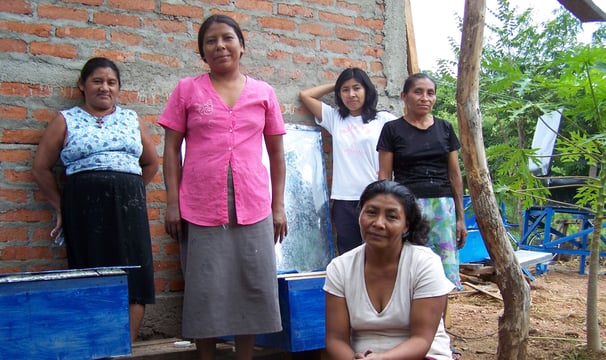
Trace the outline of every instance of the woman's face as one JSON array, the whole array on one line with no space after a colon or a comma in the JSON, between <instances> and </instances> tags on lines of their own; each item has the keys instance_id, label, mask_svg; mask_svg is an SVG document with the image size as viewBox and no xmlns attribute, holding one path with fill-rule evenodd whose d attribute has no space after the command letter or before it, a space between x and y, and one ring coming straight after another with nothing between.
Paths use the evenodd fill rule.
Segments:
<instances>
[{"instance_id":1,"label":"woman's face","mask_svg":"<svg viewBox=\"0 0 606 360\"><path fill-rule=\"evenodd\" d=\"M84 81L79 83L79 89L83 92L84 96L85 104L93 110L103 111L111 109L115 106L120 92L120 87L117 75L114 70L109 67L101 67L94 70Z\"/></svg>"},{"instance_id":2,"label":"woman's face","mask_svg":"<svg viewBox=\"0 0 606 360\"><path fill-rule=\"evenodd\" d=\"M345 106L349 111L352 116L357 116L361 115L365 100L365 89L363 85L353 78L344 82L341 87L339 91L339 95Z\"/></svg>"},{"instance_id":3,"label":"woman's face","mask_svg":"<svg viewBox=\"0 0 606 360\"><path fill-rule=\"evenodd\" d=\"M404 102L408 111L418 115L424 115L431 112L436 100L435 84L430 79L424 78L420 79L416 80L407 93L402 93L401 98Z\"/></svg>"},{"instance_id":4,"label":"woman's face","mask_svg":"<svg viewBox=\"0 0 606 360\"><path fill-rule=\"evenodd\" d=\"M236 33L232 27L224 23L214 22L203 35L204 59L212 71L221 72L225 72L238 67L240 59L245 50L240 42Z\"/></svg>"},{"instance_id":5,"label":"woman's face","mask_svg":"<svg viewBox=\"0 0 606 360\"><path fill-rule=\"evenodd\" d=\"M389 248L393 247L399 249L402 243L402 235L409 230L403 205L392 195L388 194L379 194L365 202L361 210L359 220L362 238L368 246L379 248Z\"/></svg>"}]
</instances>

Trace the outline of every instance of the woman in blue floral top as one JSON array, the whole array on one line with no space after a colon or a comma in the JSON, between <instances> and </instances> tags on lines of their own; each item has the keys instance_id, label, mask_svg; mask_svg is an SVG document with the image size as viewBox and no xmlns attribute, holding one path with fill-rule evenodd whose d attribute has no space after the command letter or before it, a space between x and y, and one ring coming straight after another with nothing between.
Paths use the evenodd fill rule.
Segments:
<instances>
[{"instance_id":1,"label":"woman in blue floral top","mask_svg":"<svg viewBox=\"0 0 606 360\"><path fill-rule=\"evenodd\" d=\"M42 193L56 212L56 223L51 233L53 240L64 233L69 269L117 266L134 266L128 270L129 304L131 342L135 339L142 322L146 304L155 303L151 241L147 212L145 185L151 181L158 168L158 156L147 129L134 111L122 108L117 103L121 85L120 72L114 62L105 58L92 58L86 63L81 72L78 86L83 96L84 103L62 111L49 123L41 138L33 165L33 175ZM61 192L53 169L59 158L65 167L66 179Z\"/></svg>"}]
</instances>

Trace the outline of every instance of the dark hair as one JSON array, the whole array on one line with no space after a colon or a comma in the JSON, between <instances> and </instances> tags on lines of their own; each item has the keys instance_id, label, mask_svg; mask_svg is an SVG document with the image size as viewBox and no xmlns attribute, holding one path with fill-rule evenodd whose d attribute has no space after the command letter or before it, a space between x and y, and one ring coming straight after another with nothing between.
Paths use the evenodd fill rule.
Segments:
<instances>
[{"instance_id":1,"label":"dark hair","mask_svg":"<svg viewBox=\"0 0 606 360\"><path fill-rule=\"evenodd\" d=\"M416 73L412 75L411 75L405 80L402 93L407 94L410 89L414 84L417 80L423 79L427 79L431 81L434 85L434 90L438 91L437 90L437 85L435 80L428 75L424 73Z\"/></svg>"},{"instance_id":2,"label":"dark hair","mask_svg":"<svg viewBox=\"0 0 606 360\"><path fill-rule=\"evenodd\" d=\"M359 203L361 209L367 201L379 195L391 195L403 206L407 223L409 227L408 232L402 236L404 242L408 241L416 245L424 245L428 242L429 222L423 216L413 193L405 186L397 182L388 180L381 180L370 183L365 189L361 195Z\"/></svg>"},{"instance_id":3,"label":"dark hair","mask_svg":"<svg viewBox=\"0 0 606 360\"><path fill-rule=\"evenodd\" d=\"M210 26L216 23L221 23L225 24L229 26L233 29L237 36L242 47L245 48L245 42L243 34L238 23L232 18L226 15L220 14L217 14L207 17L201 26L198 33L198 47L201 58L205 61L205 57L203 47L203 42L205 33L207 32Z\"/></svg>"},{"instance_id":4,"label":"dark hair","mask_svg":"<svg viewBox=\"0 0 606 360\"><path fill-rule=\"evenodd\" d=\"M116 64L112 61L106 58L102 57L95 57L88 60L83 67L80 73L78 84L83 85L86 81L96 69L101 68L111 68L115 72L118 82L119 88L121 86L120 72Z\"/></svg>"},{"instance_id":5,"label":"dark hair","mask_svg":"<svg viewBox=\"0 0 606 360\"><path fill-rule=\"evenodd\" d=\"M338 107L340 116L344 118L348 116L350 112L348 108L345 105L341 98L340 91L344 82L353 79L360 83L365 88L365 98L361 115L364 123L367 123L375 118L377 112L376 107L378 102L378 98L376 89L372 83L366 72L358 68L353 67L343 70L337 79L335 85L335 101Z\"/></svg>"}]
</instances>

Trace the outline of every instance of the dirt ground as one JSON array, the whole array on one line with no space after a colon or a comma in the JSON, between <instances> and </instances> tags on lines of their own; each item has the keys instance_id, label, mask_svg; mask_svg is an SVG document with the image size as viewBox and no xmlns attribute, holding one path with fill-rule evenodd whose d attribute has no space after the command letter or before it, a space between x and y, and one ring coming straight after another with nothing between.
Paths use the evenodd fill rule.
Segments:
<instances>
[{"instance_id":1,"label":"dirt ground","mask_svg":"<svg viewBox=\"0 0 606 360\"><path fill-rule=\"evenodd\" d=\"M579 261L573 259L565 262L558 261L548 265L548 271L529 282L531 286L531 303L528 359L540 360L545 359L585 359L582 354L582 347L586 342L586 309L587 275L579 274ZM503 311L502 301L478 290L484 290L499 297L499 292L496 284L490 281L490 277L473 276L463 279L474 286L466 285L464 290L450 296L449 302L451 326L447 329L451 336L453 346L462 353L463 359L474 360L495 359L498 337L498 320ZM606 275L599 275L599 305L601 336L603 342L606 337ZM603 267L599 274L604 274Z\"/></svg>"}]
</instances>

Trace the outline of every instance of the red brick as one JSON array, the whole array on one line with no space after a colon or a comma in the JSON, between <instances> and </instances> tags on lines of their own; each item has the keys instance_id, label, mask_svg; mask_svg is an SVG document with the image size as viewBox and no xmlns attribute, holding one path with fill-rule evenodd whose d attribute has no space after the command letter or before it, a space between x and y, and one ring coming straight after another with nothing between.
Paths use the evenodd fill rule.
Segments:
<instances>
[{"instance_id":1,"label":"red brick","mask_svg":"<svg viewBox=\"0 0 606 360\"><path fill-rule=\"evenodd\" d=\"M154 261L154 271L176 270L180 270L180 265L179 261L171 261L163 260L165 261L156 260L158 261Z\"/></svg>"},{"instance_id":2,"label":"red brick","mask_svg":"<svg viewBox=\"0 0 606 360\"><path fill-rule=\"evenodd\" d=\"M4 170L3 173L4 178L10 182L16 183L21 182L33 183L34 181L31 171L29 169L24 171L8 170Z\"/></svg>"},{"instance_id":3,"label":"red brick","mask_svg":"<svg viewBox=\"0 0 606 360\"><path fill-rule=\"evenodd\" d=\"M76 59L78 54L76 46L65 44L59 44L44 42L34 42L30 44L30 53L33 55L45 55L63 58Z\"/></svg>"},{"instance_id":4,"label":"red brick","mask_svg":"<svg viewBox=\"0 0 606 360\"><path fill-rule=\"evenodd\" d=\"M382 72L384 68L383 65L383 63L379 61L375 61L370 63L370 71L373 72Z\"/></svg>"},{"instance_id":5,"label":"red brick","mask_svg":"<svg viewBox=\"0 0 606 360\"><path fill-rule=\"evenodd\" d=\"M273 8L272 1L256 0L235 0L235 4L238 9L253 10L257 11L272 12Z\"/></svg>"},{"instance_id":6,"label":"red brick","mask_svg":"<svg viewBox=\"0 0 606 360\"><path fill-rule=\"evenodd\" d=\"M2 133L2 143L27 144L38 144L42 134L42 130L36 129L5 129Z\"/></svg>"},{"instance_id":7,"label":"red brick","mask_svg":"<svg viewBox=\"0 0 606 360\"><path fill-rule=\"evenodd\" d=\"M383 54L383 49L379 48L372 47L368 46L365 46L363 50L364 55L374 57L380 60Z\"/></svg>"},{"instance_id":8,"label":"red brick","mask_svg":"<svg viewBox=\"0 0 606 360\"><path fill-rule=\"evenodd\" d=\"M31 158L32 154L30 150L20 149L5 149L0 151L0 162L24 162L32 159ZM2 191L0 188L0 192ZM13 191L15 190L10 190Z\"/></svg>"},{"instance_id":9,"label":"red brick","mask_svg":"<svg viewBox=\"0 0 606 360\"><path fill-rule=\"evenodd\" d=\"M160 3L160 13L175 16L179 16L197 19L201 19L204 18L204 12L202 8L197 6L189 5Z\"/></svg>"},{"instance_id":10,"label":"red brick","mask_svg":"<svg viewBox=\"0 0 606 360\"><path fill-rule=\"evenodd\" d=\"M24 40L12 39L0 39L0 52L26 53L27 51L27 45Z\"/></svg>"},{"instance_id":11,"label":"red brick","mask_svg":"<svg viewBox=\"0 0 606 360\"><path fill-rule=\"evenodd\" d=\"M316 57L314 56L306 56L302 54L296 53L297 54L293 54L293 62L298 63L302 63L311 64L315 63L316 59Z\"/></svg>"},{"instance_id":12,"label":"red brick","mask_svg":"<svg viewBox=\"0 0 606 360\"><path fill-rule=\"evenodd\" d=\"M181 62L176 58L172 56L156 54L150 54L142 53L138 56L144 60L161 64L166 65L172 68L181 68L182 66Z\"/></svg>"},{"instance_id":13,"label":"red brick","mask_svg":"<svg viewBox=\"0 0 606 360\"><path fill-rule=\"evenodd\" d=\"M184 287L184 280L180 277L181 278L174 279L174 278L170 280L169 285L169 290L172 291L183 291Z\"/></svg>"},{"instance_id":14,"label":"red brick","mask_svg":"<svg viewBox=\"0 0 606 360\"><path fill-rule=\"evenodd\" d=\"M90 39L102 41L102 40L106 40L106 32L101 29L82 28L74 27L62 27L57 29L55 33L58 38L75 38Z\"/></svg>"},{"instance_id":15,"label":"red brick","mask_svg":"<svg viewBox=\"0 0 606 360\"><path fill-rule=\"evenodd\" d=\"M147 11L155 11L155 0L109 0L109 6L120 9L130 10Z\"/></svg>"},{"instance_id":16,"label":"red brick","mask_svg":"<svg viewBox=\"0 0 606 360\"><path fill-rule=\"evenodd\" d=\"M266 55L268 59L273 60L286 61L291 59L291 54L289 53L284 51L270 50Z\"/></svg>"},{"instance_id":17,"label":"red brick","mask_svg":"<svg viewBox=\"0 0 606 360\"><path fill-rule=\"evenodd\" d=\"M52 95L52 89L49 85L35 84L30 84L11 82L0 83L0 94L7 96L32 97L46 97Z\"/></svg>"},{"instance_id":18,"label":"red brick","mask_svg":"<svg viewBox=\"0 0 606 360\"><path fill-rule=\"evenodd\" d=\"M50 24L38 23L25 23L9 21L4 20L0 20L0 30L5 30L7 31L25 34L34 35L41 37L50 37L51 35L52 26Z\"/></svg>"},{"instance_id":19,"label":"red brick","mask_svg":"<svg viewBox=\"0 0 606 360\"><path fill-rule=\"evenodd\" d=\"M39 121L48 122L50 121L57 116L57 111L55 110L43 109L33 109L32 112L32 118L35 120Z\"/></svg>"},{"instance_id":20,"label":"red brick","mask_svg":"<svg viewBox=\"0 0 606 360\"><path fill-rule=\"evenodd\" d=\"M160 293L165 292L167 282L165 279L161 279L156 276L154 278L154 285L155 291L156 293Z\"/></svg>"},{"instance_id":21,"label":"red brick","mask_svg":"<svg viewBox=\"0 0 606 360\"><path fill-rule=\"evenodd\" d=\"M0 12L2 12L26 15L32 15L32 9L30 3L32 1L12 0L2 0L0 3Z\"/></svg>"},{"instance_id":22,"label":"red brick","mask_svg":"<svg viewBox=\"0 0 606 360\"><path fill-rule=\"evenodd\" d=\"M354 30L349 28L337 27L335 31L336 36L338 39L345 40L361 40L365 42L369 42L369 34Z\"/></svg>"},{"instance_id":23,"label":"red brick","mask_svg":"<svg viewBox=\"0 0 606 360\"><path fill-rule=\"evenodd\" d=\"M307 3L314 3L324 5L334 5L334 0L306 0Z\"/></svg>"},{"instance_id":24,"label":"red brick","mask_svg":"<svg viewBox=\"0 0 606 360\"><path fill-rule=\"evenodd\" d=\"M27 113L27 109L23 107L13 106L4 105L0 105L0 118L17 119L21 120L26 118Z\"/></svg>"},{"instance_id":25,"label":"red brick","mask_svg":"<svg viewBox=\"0 0 606 360\"><path fill-rule=\"evenodd\" d=\"M62 87L58 89L61 96L62 97L69 100L82 99L82 94L78 87Z\"/></svg>"},{"instance_id":26,"label":"red brick","mask_svg":"<svg viewBox=\"0 0 606 360\"><path fill-rule=\"evenodd\" d=\"M319 12L318 17L320 20L325 21L331 23L349 24L353 24L354 19L353 21L352 17L340 14L336 14L323 11Z\"/></svg>"},{"instance_id":27,"label":"red brick","mask_svg":"<svg viewBox=\"0 0 606 360\"><path fill-rule=\"evenodd\" d=\"M93 23L101 25L114 26L125 26L129 27L138 28L141 26L141 21L139 17L130 15L120 14L105 12L96 12L93 16Z\"/></svg>"},{"instance_id":28,"label":"red brick","mask_svg":"<svg viewBox=\"0 0 606 360\"><path fill-rule=\"evenodd\" d=\"M338 53L349 54L351 50L349 45L345 42L341 41L329 40L324 40L320 41L320 49L323 50L327 50Z\"/></svg>"},{"instance_id":29,"label":"red brick","mask_svg":"<svg viewBox=\"0 0 606 360\"><path fill-rule=\"evenodd\" d=\"M28 240L28 232L27 228L23 227L13 227L3 226L2 231L0 234L0 242L11 242L15 241L24 242ZM0 198L2 195L3 191L0 191Z\"/></svg>"},{"instance_id":30,"label":"red brick","mask_svg":"<svg viewBox=\"0 0 606 360\"><path fill-rule=\"evenodd\" d=\"M178 256L180 252L179 244L175 241L172 241L164 245L164 254L169 255L173 255Z\"/></svg>"},{"instance_id":31,"label":"red brick","mask_svg":"<svg viewBox=\"0 0 606 360\"><path fill-rule=\"evenodd\" d=\"M40 222L51 221L52 219L50 212L46 211L40 211L19 209L17 210L11 210L0 212L0 221L9 222Z\"/></svg>"},{"instance_id":32,"label":"red brick","mask_svg":"<svg viewBox=\"0 0 606 360\"><path fill-rule=\"evenodd\" d=\"M64 6L60 6L44 4L39 4L37 8L37 13L40 18L61 19L73 20L77 21L86 22L89 20L89 15L87 11L80 9L76 9L72 7Z\"/></svg>"},{"instance_id":33,"label":"red brick","mask_svg":"<svg viewBox=\"0 0 606 360\"><path fill-rule=\"evenodd\" d=\"M278 4L278 14L287 16L296 17L313 18L314 14L314 9L307 7L299 5L282 4Z\"/></svg>"},{"instance_id":34,"label":"red brick","mask_svg":"<svg viewBox=\"0 0 606 360\"><path fill-rule=\"evenodd\" d=\"M329 37L333 35L333 30L332 30L328 28L324 27L324 25L316 23L305 23L307 24L302 24L298 26L298 31L304 33L308 33L313 35L320 36Z\"/></svg>"},{"instance_id":35,"label":"red brick","mask_svg":"<svg viewBox=\"0 0 606 360\"><path fill-rule=\"evenodd\" d=\"M347 58L337 58L333 59L333 64L338 67L341 68L357 67L366 70L366 63L362 61L355 61L351 59Z\"/></svg>"},{"instance_id":36,"label":"red brick","mask_svg":"<svg viewBox=\"0 0 606 360\"><path fill-rule=\"evenodd\" d=\"M188 31L186 22L175 20L163 20L145 19L145 25L148 27L154 27L159 29L166 33L185 33Z\"/></svg>"},{"instance_id":37,"label":"red brick","mask_svg":"<svg viewBox=\"0 0 606 360\"><path fill-rule=\"evenodd\" d=\"M384 21L381 19L366 19L359 17L358 16L355 20L355 24L358 26L366 27L367 28L377 30L382 30L384 26Z\"/></svg>"},{"instance_id":38,"label":"red brick","mask_svg":"<svg viewBox=\"0 0 606 360\"><path fill-rule=\"evenodd\" d=\"M130 52L126 52L117 50L97 49L94 52L94 56L106 57L114 61L119 62L126 62L134 60L134 53Z\"/></svg>"},{"instance_id":39,"label":"red brick","mask_svg":"<svg viewBox=\"0 0 606 360\"><path fill-rule=\"evenodd\" d=\"M283 19L272 17L260 17L256 19L263 29L267 29L265 28L293 31L295 30L295 24L292 20Z\"/></svg>"},{"instance_id":40,"label":"red brick","mask_svg":"<svg viewBox=\"0 0 606 360\"><path fill-rule=\"evenodd\" d=\"M347 10L351 10L359 13L360 11L361 13L362 9L360 5L356 4L355 5L351 3L342 1L337 1L336 4L337 7L347 9Z\"/></svg>"},{"instance_id":41,"label":"red brick","mask_svg":"<svg viewBox=\"0 0 606 360\"><path fill-rule=\"evenodd\" d=\"M37 246L39 247L25 246L11 246L3 249L1 254L0 259L5 260L20 260L43 259L50 259L54 258L52 251L49 247L45 247Z\"/></svg>"},{"instance_id":42,"label":"red brick","mask_svg":"<svg viewBox=\"0 0 606 360\"><path fill-rule=\"evenodd\" d=\"M167 235L163 222L162 224L158 224L150 225L150 231L152 238L157 238L166 237Z\"/></svg>"},{"instance_id":43,"label":"red brick","mask_svg":"<svg viewBox=\"0 0 606 360\"><path fill-rule=\"evenodd\" d=\"M142 36L129 33L114 31L111 34L111 39L112 43L120 43L125 44L131 46L138 45L142 43L144 39Z\"/></svg>"},{"instance_id":44,"label":"red brick","mask_svg":"<svg viewBox=\"0 0 606 360\"><path fill-rule=\"evenodd\" d=\"M84 5L98 6L103 4L104 0L62 0L62 2L69 3L83 4Z\"/></svg>"},{"instance_id":45,"label":"red brick","mask_svg":"<svg viewBox=\"0 0 606 360\"><path fill-rule=\"evenodd\" d=\"M0 273L7 273L5 274L13 273L22 272L25 270L20 267L12 266L4 266L0 267Z\"/></svg>"}]
</instances>

